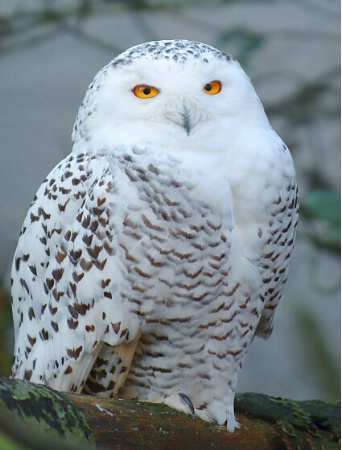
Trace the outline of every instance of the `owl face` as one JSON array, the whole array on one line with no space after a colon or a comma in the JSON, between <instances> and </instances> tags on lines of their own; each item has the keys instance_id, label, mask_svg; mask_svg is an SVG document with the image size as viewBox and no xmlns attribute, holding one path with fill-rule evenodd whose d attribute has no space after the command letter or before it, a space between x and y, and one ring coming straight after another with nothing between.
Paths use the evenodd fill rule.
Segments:
<instances>
[{"instance_id":1,"label":"owl face","mask_svg":"<svg viewBox=\"0 0 342 450\"><path fill-rule=\"evenodd\" d=\"M206 45L185 41L159 41L161 42L142 44L129 50L120 55L98 73L88 91L79 113L73 136L76 142L80 136L92 146L106 146L137 143L173 147L173 142L178 149L184 143L184 148L200 150L209 136L211 144L217 139L216 149L235 132L240 120L252 122L264 117L262 106L248 78L238 63L228 56ZM173 44L171 48L164 44L169 42Z\"/></svg>"}]
</instances>

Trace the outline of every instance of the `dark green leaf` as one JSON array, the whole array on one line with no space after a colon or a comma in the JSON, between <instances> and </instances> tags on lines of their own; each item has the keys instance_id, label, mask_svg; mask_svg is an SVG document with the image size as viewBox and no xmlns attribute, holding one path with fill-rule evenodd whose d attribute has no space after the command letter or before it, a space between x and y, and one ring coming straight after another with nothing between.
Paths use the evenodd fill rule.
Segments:
<instances>
[{"instance_id":1,"label":"dark green leaf","mask_svg":"<svg viewBox=\"0 0 342 450\"><path fill-rule=\"evenodd\" d=\"M341 202L340 195L332 191L328 190L316 190L311 192L306 196L302 202L301 207L302 211L306 216L310 217L324 220L328 222L332 225L340 226L341 220Z\"/></svg>"}]
</instances>

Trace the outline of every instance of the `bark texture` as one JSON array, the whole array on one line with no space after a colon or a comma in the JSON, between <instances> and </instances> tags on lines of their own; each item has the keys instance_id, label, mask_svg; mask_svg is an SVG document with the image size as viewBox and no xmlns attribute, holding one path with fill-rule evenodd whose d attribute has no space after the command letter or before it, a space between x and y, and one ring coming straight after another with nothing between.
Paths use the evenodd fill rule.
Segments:
<instances>
[{"instance_id":1,"label":"bark texture","mask_svg":"<svg viewBox=\"0 0 342 450\"><path fill-rule=\"evenodd\" d=\"M242 427L233 433L228 433L226 429L177 412L164 405L55 392L48 387L0 377L0 448L4 450L45 449L60 449L63 445L63 450L76 449L110 449L173 450L242 449L246 450L287 449L340 449L340 403L320 401L294 401L257 394L237 394L235 405L236 415Z\"/></svg>"}]
</instances>

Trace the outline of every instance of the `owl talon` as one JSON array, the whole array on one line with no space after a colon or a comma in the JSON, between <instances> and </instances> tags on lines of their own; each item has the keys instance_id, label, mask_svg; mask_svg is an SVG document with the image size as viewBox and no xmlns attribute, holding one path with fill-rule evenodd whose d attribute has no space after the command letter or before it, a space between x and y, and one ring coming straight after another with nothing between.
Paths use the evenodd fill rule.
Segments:
<instances>
[{"instance_id":1,"label":"owl talon","mask_svg":"<svg viewBox=\"0 0 342 450\"><path fill-rule=\"evenodd\" d=\"M184 413L194 415L196 414L195 409L191 400L187 395L181 392L177 392L170 395L169 395L162 400L162 403L166 404L172 408Z\"/></svg>"},{"instance_id":2,"label":"owl talon","mask_svg":"<svg viewBox=\"0 0 342 450\"><path fill-rule=\"evenodd\" d=\"M182 392L177 392L170 395L164 397L160 402L164 403L170 407L186 414L189 414L193 416L196 416L208 422L212 422L213 418L207 413L206 409L201 409L195 408L191 399L187 395Z\"/></svg>"},{"instance_id":3,"label":"owl talon","mask_svg":"<svg viewBox=\"0 0 342 450\"><path fill-rule=\"evenodd\" d=\"M183 393L181 393L183 392L179 393L179 395L187 404L193 415L195 414L195 409L189 397Z\"/></svg>"}]
</instances>

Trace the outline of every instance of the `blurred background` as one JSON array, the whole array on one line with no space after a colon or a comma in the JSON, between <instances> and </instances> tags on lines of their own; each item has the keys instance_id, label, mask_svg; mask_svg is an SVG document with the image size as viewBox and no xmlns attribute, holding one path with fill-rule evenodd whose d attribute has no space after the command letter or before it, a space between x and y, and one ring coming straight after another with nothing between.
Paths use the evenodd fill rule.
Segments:
<instances>
[{"instance_id":1,"label":"blurred background","mask_svg":"<svg viewBox=\"0 0 342 450\"><path fill-rule=\"evenodd\" d=\"M20 228L34 194L48 172L71 151L71 132L74 120L86 89L96 72L117 54L130 46L149 40L182 38L202 41L233 55L242 65L253 82L275 129L288 145L295 160L301 200L301 218L288 281L283 298L277 310L274 332L268 341L255 339L246 359L238 391L251 391L296 399L335 398L340 395L340 2L336 0L238 1L186 1L42 0L0 0L0 311L0 375L9 375L12 358L13 337L9 292L10 266Z\"/></svg>"}]
</instances>

